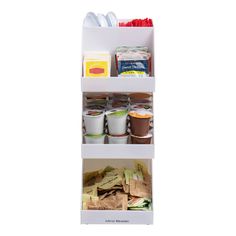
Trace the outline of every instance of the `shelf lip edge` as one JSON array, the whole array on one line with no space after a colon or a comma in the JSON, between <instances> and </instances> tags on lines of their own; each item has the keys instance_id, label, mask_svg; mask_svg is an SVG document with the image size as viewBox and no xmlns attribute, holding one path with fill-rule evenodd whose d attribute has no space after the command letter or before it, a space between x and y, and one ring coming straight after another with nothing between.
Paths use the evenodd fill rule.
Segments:
<instances>
[{"instance_id":1,"label":"shelf lip edge","mask_svg":"<svg viewBox=\"0 0 236 236\"><path fill-rule=\"evenodd\" d=\"M81 155L82 159L154 159L155 155L155 144L136 144L138 145L132 144L81 144Z\"/></svg>"},{"instance_id":2,"label":"shelf lip edge","mask_svg":"<svg viewBox=\"0 0 236 236\"><path fill-rule=\"evenodd\" d=\"M81 224L153 224L153 210L151 211L122 211L116 210L112 211L104 210L80 210L81 220Z\"/></svg>"},{"instance_id":3,"label":"shelf lip edge","mask_svg":"<svg viewBox=\"0 0 236 236\"><path fill-rule=\"evenodd\" d=\"M99 78L95 78L81 77L81 91L84 92L100 92L98 91L105 92L155 92L155 85L156 81L155 77L135 78L125 78L117 77Z\"/></svg>"}]
</instances>

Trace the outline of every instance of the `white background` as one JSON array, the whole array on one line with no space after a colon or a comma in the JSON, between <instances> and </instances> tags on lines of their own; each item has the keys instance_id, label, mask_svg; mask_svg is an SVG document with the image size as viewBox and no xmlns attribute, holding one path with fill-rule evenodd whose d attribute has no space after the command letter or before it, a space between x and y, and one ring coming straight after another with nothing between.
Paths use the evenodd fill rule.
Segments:
<instances>
[{"instance_id":1,"label":"white background","mask_svg":"<svg viewBox=\"0 0 236 236\"><path fill-rule=\"evenodd\" d=\"M1 0L0 5L0 235L90 235L154 235L154 230L159 236L190 235L236 235L236 82L236 18L234 0L192 0L130 1L126 0L112 1L99 0L75 1L46 0L34 1L21 1ZM80 144L80 107L81 31L82 21L87 11L106 13L112 9L119 18L150 17L154 19L156 27L156 62L157 74L156 113L158 130L157 137L157 155L154 163L155 175L155 222L154 226L80 225L80 195L81 167Z\"/></svg>"}]
</instances>

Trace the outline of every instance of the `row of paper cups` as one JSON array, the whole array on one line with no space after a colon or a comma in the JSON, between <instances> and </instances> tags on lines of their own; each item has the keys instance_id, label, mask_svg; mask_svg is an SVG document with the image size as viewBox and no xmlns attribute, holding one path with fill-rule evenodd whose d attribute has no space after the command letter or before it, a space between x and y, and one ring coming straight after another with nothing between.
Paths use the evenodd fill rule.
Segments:
<instances>
[{"instance_id":1,"label":"row of paper cups","mask_svg":"<svg viewBox=\"0 0 236 236\"><path fill-rule=\"evenodd\" d=\"M105 118L106 116L108 127L108 134L109 132L108 140L110 144L112 139L117 140L127 140L127 126L128 120L127 118L129 114L131 134L134 140L139 138L142 142L149 138L150 140L149 128L150 130L150 121L152 118L152 113L144 109L140 110L130 111L129 113L127 109L113 109L106 112L99 110L88 110L83 113L83 117L85 129L85 141L88 142L94 140L103 142L104 137L103 137L105 125ZM139 142L138 140L133 142Z\"/></svg>"}]
</instances>

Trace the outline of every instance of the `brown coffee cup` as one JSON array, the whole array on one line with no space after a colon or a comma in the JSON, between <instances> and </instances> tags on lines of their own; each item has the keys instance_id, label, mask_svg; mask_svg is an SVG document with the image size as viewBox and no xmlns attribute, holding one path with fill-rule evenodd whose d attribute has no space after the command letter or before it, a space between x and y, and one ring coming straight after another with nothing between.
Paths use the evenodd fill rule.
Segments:
<instances>
[{"instance_id":1,"label":"brown coffee cup","mask_svg":"<svg viewBox=\"0 0 236 236\"><path fill-rule=\"evenodd\" d=\"M145 136L149 133L150 121L151 117L152 119L152 113L151 113L147 111L146 112L142 110L143 111L133 111L129 112L130 122L131 133L134 135L139 136Z\"/></svg>"},{"instance_id":2,"label":"brown coffee cup","mask_svg":"<svg viewBox=\"0 0 236 236\"><path fill-rule=\"evenodd\" d=\"M145 136L139 137L141 136L136 136L131 134L131 143L134 144L150 144L151 142L152 136L153 135L149 134Z\"/></svg>"}]
</instances>

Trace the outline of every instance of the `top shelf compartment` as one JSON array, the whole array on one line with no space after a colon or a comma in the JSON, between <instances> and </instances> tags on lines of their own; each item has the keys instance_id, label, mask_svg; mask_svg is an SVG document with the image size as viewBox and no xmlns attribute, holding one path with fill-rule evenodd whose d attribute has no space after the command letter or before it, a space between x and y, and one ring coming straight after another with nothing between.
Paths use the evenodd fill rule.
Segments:
<instances>
[{"instance_id":1,"label":"top shelf compartment","mask_svg":"<svg viewBox=\"0 0 236 236\"><path fill-rule=\"evenodd\" d=\"M111 54L112 58L111 63L111 77L107 78L86 78L82 77L82 85L81 87L83 92L92 92L115 91L120 92L124 91L129 92L129 91L148 92L154 92L155 86L155 73L154 62L154 27L99 27L93 28L83 28L82 45L82 54L87 51L107 51ZM116 48L122 46L147 46L152 56L152 70L151 77L139 78L129 78L117 77L115 66L115 52Z\"/></svg>"}]
</instances>

